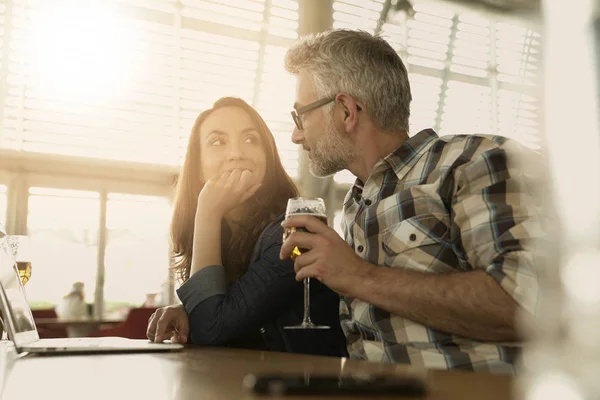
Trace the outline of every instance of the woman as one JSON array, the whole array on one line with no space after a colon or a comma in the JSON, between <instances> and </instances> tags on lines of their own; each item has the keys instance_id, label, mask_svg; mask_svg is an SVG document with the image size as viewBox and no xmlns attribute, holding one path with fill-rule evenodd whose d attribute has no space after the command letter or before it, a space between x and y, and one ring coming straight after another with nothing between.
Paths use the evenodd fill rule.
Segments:
<instances>
[{"instance_id":1,"label":"woman","mask_svg":"<svg viewBox=\"0 0 600 400\"><path fill-rule=\"evenodd\" d=\"M300 324L303 313L303 285L295 280L293 261L278 258L282 242L282 223L288 198L297 196L297 189L282 167L272 134L259 114L244 101L236 98L224 98L217 101L212 108L200 114L195 123L190 137L185 161L177 185L171 236L175 267L184 284L176 291L183 305L160 308L150 319L147 333L149 339L158 342L170 338L175 341L199 344L340 356L345 355L345 339L341 331L338 316L338 296L316 280L311 294L313 321L332 326L330 330L284 330L284 326Z\"/></svg>"}]
</instances>

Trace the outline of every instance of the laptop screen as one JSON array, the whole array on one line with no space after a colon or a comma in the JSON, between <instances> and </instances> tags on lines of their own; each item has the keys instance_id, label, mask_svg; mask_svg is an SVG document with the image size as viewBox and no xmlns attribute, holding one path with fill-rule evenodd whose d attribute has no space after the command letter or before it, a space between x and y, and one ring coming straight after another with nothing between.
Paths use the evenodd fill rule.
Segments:
<instances>
[{"instance_id":1,"label":"laptop screen","mask_svg":"<svg viewBox=\"0 0 600 400\"><path fill-rule=\"evenodd\" d=\"M32 341L38 338L37 332L32 314L21 282L14 268L14 262L13 257L8 254L5 248L0 246L0 304L8 333L18 347L20 343Z\"/></svg>"}]
</instances>

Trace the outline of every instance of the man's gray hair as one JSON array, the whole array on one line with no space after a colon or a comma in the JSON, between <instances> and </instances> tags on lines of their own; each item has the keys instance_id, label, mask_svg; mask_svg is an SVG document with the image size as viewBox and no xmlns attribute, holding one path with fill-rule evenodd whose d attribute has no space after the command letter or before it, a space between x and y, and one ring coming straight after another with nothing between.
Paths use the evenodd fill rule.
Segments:
<instances>
[{"instance_id":1,"label":"man's gray hair","mask_svg":"<svg viewBox=\"0 0 600 400\"><path fill-rule=\"evenodd\" d=\"M363 31L345 30L330 30L324 32L303 37L286 52L285 65L288 72L298 75L305 70L312 77L316 92L321 97L333 96L340 92L347 93L365 105L366 110L383 131L394 132L403 131L408 133L411 95L406 67L394 49L382 38Z\"/></svg>"}]
</instances>

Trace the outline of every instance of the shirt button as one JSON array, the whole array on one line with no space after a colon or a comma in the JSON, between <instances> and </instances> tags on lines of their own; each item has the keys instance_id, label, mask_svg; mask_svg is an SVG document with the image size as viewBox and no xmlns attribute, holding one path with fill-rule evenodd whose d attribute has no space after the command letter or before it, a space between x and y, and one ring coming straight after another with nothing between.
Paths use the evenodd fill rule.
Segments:
<instances>
[{"instance_id":1,"label":"shirt button","mask_svg":"<svg viewBox=\"0 0 600 400\"><path fill-rule=\"evenodd\" d=\"M363 202L365 202L365 205L370 206L372 203L372 201L368 199L367 199Z\"/></svg>"},{"instance_id":2,"label":"shirt button","mask_svg":"<svg viewBox=\"0 0 600 400\"><path fill-rule=\"evenodd\" d=\"M260 333L263 334L265 334L266 331L265 328L261 327L260 329Z\"/></svg>"},{"instance_id":3,"label":"shirt button","mask_svg":"<svg viewBox=\"0 0 600 400\"><path fill-rule=\"evenodd\" d=\"M358 252L361 253L363 252L364 248L362 245L359 245L357 248Z\"/></svg>"},{"instance_id":4,"label":"shirt button","mask_svg":"<svg viewBox=\"0 0 600 400\"><path fill-rule=\"evenodd\" d=\"M416 234L415 235L414 233L410 235L409 238L410 241L415 241L417 239Z\"/></svg>"}]
</instances>

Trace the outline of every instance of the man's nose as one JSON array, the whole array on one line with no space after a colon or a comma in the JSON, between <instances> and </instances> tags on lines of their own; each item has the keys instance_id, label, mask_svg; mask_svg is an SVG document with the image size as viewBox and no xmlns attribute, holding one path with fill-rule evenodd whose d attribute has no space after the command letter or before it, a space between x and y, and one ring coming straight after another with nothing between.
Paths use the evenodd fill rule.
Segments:
<instances>
[{"instance_id":1,"label":"man's nose","mask_svg":"<svg viewBox=\"0 0 600 400\"><path fill-rule=\"evenodd\" d=\"M302 144L305 140L303 133L304 132L300 130L296 127L295 127L292 134L292 142L296 144Z\"/></svg>"}]
</instances>

